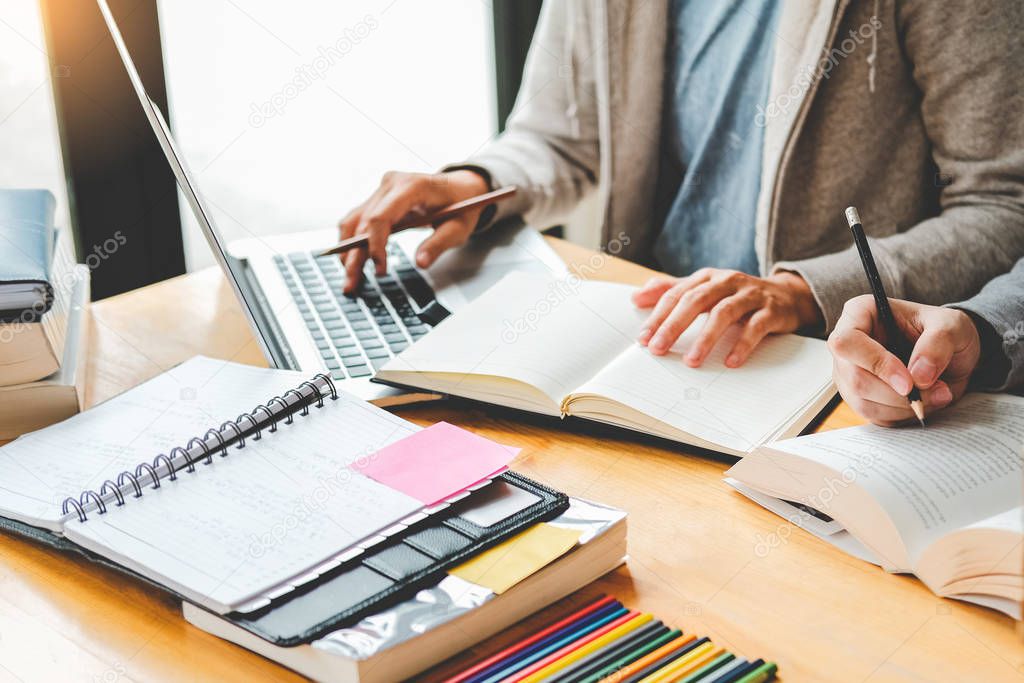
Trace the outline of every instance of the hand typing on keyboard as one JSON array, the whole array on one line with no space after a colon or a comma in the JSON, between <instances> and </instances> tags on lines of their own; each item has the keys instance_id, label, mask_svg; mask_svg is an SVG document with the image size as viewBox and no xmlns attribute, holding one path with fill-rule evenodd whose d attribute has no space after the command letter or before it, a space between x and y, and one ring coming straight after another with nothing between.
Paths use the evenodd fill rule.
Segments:
<instances>
[{"instance_id":1,"label":"hand typing on keyboard","mask_svg":"<svg viewBox=\"0 0 1024 683\"><path fill-rule=\"evenodd\" d=\"M349 213L339 224L341 239L363 234L369 238L369 249L354 249L341 256L347 275L345 293L353 293L364 283L363 270L368 258L373 261L377 275L383 276L387 270L387 241L393 225L409 217L426 214L453 203L485 193L490 189L487 182L481 175L469 170L459 170L440 174L426 174L391 172L385 174L379 186L369 198ZM466 211L435 226L435 231L420 247L416 255L416 265L422 268L429 267L442 252L465 243L476 227L483 208Z\"/></svg>"},{"instance_id":2,"label":"hand typing on keyboard","mask_svg":"<svg viewBox=\"0 0 1024 683\"><path fill-rule=\"evenodd\" d=\"M391 267L385 274L377 275L367 266L360 297L350 297L343 294L347 279L335 256L315 257L307 251L275 256L274 260L327 370L335 380L366 378L409 345L428 332L432 323L421 319L420 313L434 305L435 292L397 245L387 245Z\"/></svg>"}]
</instances>

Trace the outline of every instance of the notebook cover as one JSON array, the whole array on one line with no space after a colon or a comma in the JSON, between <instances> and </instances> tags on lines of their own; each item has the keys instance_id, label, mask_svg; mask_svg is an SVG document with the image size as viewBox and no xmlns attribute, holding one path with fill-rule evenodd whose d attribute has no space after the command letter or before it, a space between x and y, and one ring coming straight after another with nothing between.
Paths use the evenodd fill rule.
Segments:
<instances>
[{"instance_id":1,"label":"notebook cover","mask_svg":"<svg viewBox=\"0 0 1024 683\"><path fill-rule=\"evenodd\" d=\"M222 617L278 646L290 647L309 642L337 629L352 625L367 616L407 599L423 588L435 584L450 569L476 554L501 542L536 523L554 518L568 509L569 501L567 496L510 471L493 480L506 483L536 496L538 501L484 528L465 518L461 513L474 502L471 496L432 516L423 524L414 526L391 538L331 572L273 601L268 606L247 614L236 612Z\"/></svg>"},{"instance_id":2,"label":"notebook cover","mask_svg":"<svg viewBox=\"0 0 1024 683\"><path fill-rule=\"evenodd\" d=\"M55 241L54 216L56 202L49 190L26 190L0 189L0 241L6 245L0 252L0 288L6 283L37 283L45 290L45 309L31 311L33 315L30 322L50 308L54 296L50 280L50 270ZM0 310L0 322L21 319L24 310Z\"/></svg>"}]
</instances>

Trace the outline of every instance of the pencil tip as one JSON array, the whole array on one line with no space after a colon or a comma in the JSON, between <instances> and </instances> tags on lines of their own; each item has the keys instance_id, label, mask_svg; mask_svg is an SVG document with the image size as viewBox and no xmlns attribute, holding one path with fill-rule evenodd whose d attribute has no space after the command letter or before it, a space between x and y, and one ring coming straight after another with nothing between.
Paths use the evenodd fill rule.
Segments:
<instances>
[{"instance_id":1,"label":"pencil tip","mask_svg":"<svg viewBox=\"0 0 1024 683\"><path fill-rule=\"evenodd\" d=\"M915 400L910 402L911 409L922 427L926 426L925 425L925 417L923 405L923 402L919 400Z\"/></svg>"}]
</instances>

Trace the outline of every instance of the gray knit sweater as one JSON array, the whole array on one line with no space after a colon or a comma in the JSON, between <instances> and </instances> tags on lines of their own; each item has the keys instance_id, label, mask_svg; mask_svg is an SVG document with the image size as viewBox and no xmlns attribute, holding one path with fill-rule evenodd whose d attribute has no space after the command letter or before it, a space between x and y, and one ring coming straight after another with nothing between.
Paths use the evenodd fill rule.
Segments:
<instances>
[{"instance_id":1,"label":"gray knit sweater","mask_svg":"<svg viewBox=\"0 0 1024 683\"><path fill-rule=\"evenodd\" d=\"M1024 259L1020 259L1010 272L992 280L974 298L953 305L955 307L967 311L991 326L991 330L982 330L984 338L985 331L993 338L993 342L987 345L988 357L983 359L978 387L993 390L1024 389Z\"/></svg>"},{"instance_id":2,"label":"gray knit sweater","mask_svg":"<svg viewBox=\"0 0 1024 683\"><path fill-rule=\"evenodd\" d=\"M939 305L967 299L1024 255L1024 1L1015 0L786 0L778 24L768 108L755 116L766 132L754 239L762 274L781 269L799 272L810 285L830 331L848 298L869 291L842 212L848 205L859 207L886 290L892 297ZM514 184L521 192L498 208L497 218L516 214L540 229L558 223L587 195L596 193L602 213L594 241L627 258L649 262L658 226L654 209L661 143L668 3L645 0L547 0L534 38L518 100L505 132L466 161L489 172L495 185Z\"/></svg>"}]
</instances>

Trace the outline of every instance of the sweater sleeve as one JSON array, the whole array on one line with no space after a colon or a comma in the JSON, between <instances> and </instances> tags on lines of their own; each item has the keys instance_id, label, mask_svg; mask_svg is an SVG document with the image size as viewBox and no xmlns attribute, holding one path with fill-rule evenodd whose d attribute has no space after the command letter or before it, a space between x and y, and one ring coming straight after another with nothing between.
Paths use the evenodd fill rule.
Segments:
<instances>
[{"instance_id":1,"label":"sweater sleeve","mask_svg":"<svg viewBox=\"0 0 1024 683\"><path fill-rule=\"evenodd\" d=\"M519 190L514 198L500 204L490 220L494 222L510 216L521 216L530 224L540 227L556 224L570 213L584 196L596 187L600 160L598 137L597 108L592 60L587 47L590 41L586 3L575 0L547 0L544 4L527 58L522 85L505 131L466 160L446 168L472 168L488 178L493 188L514 184Z\"/></svg>"},{"instance_id":2,"label":"sweater sleeve","mask_svg":"<svg viewBox=\"0 0 1024 683\"><path fill-rule=\"evenodd\" d=\"M1019 113L1024 106L1024 90L1020 86L1024 62L1024 4L1016 0L900 0L898 15L901 39L922 95L921 114L939 170L955 179L941 194L941 212L898 234L870 241L885 286L890 297L938 305L976 293L989 279L1007 271L1024 253L1024 118ZM808 282L824 315L827 333L840 316L844 302L863 291L864 276L856 249L851 249L810 259L776 263L773 269L795 271Z\"/></svg>"},{"instance_id":3,"label":"sweater sleeve","mask_svg":"<svg viewBox=\"0 0 1024 683\"><path fill-rule=\"evenodd\" d=\"M971 314L989 325L995 339L987 358L983 358L977 374L983 378L980 388L1002 391L1024 386L1024 259L1020 259L1010 272L991 280L975 297L952 305Z\"/></svg>"}]
</instances>

